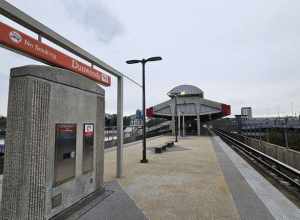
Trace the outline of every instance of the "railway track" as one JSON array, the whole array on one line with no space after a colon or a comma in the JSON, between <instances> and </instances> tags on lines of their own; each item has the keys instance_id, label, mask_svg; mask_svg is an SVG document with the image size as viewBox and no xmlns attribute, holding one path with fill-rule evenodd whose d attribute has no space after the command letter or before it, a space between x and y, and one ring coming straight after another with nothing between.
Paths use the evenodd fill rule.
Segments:
<instances>
[{"instance_id":1,"label":"railway track","mask_svg":"<svg viewBox=\"0 0 300 220\"><path fill-rule=\"evenodd\" d=\"M292 186L299 192L300 192L300 171L272 157L261 152L242 142L232 137L230 133L217 129L212 130L219 136L227 143L231 145L234 149L247 158L251 161L255 161L271 172L271 174L275 175L281 179L287 182Z\"/></svg>"}]
</instances>

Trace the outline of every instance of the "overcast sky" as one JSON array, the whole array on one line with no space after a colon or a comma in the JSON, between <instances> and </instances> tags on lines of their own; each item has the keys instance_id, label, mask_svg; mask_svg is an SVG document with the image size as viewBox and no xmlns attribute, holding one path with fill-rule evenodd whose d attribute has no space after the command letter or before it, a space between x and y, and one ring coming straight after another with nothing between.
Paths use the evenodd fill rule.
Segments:
<instances>
[{"instance_id":1,"label":"overcast sky","mask_svg":"<svg viewBox=\"0 0 300 220\"><path fill-rule=\"evenodd\" d=\"M142 0L56 0L46 1L30 0L11 0L9 2L29 14L65 37L119 70L140 82L141 78L141 65L125 65L126 59L147 57L159 55L163 57L163 61L152 63L146 66L147 94L147 106L152 106L168 99L166 93L178 84L192 84L202 89L206 98L231 105L233 114L239 114L241 106L252 106L255 115L259 116L272 115L285 115L294 112L300 113L300 0L253 0L249 1L231 0L189 0L185 1L173 0L154 0L150 1ZM36 62L0 48L0 113L6 116L9 72L11 68ZM141 89L130 82L125 81L125 92L124 109L126 114L134 113L141 105ZM106 112L116 112L116 80L114 79L111 87L106 88ZM13 25L20 30L25 30L1 16L0 21Z\"/></svg>"}]
</instances>

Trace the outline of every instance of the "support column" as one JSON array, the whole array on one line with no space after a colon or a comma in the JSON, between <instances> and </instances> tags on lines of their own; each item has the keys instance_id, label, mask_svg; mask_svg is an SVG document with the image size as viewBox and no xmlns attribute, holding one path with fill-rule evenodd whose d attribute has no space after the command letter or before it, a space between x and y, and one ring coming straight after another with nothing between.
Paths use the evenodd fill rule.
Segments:
<instances>
[{"instance_id":1,"label":"support column","mask_svg":"<svg viewBox=\"0 0 300 220\"><path fill-rule=\"evenodd\" d=\"M287 128L288 130L287 125L287 121L286 124L285 123L283 130L284 128L284 135L285 147L288 148L289 148L288 139L288 132Z\"/></svg>"},{"instance_id":2,"label":"support column","mask_svg":"<svg viewBox=\"0 0 300 220\"><path fill-rule=\"evenodd\" d=\"M201 134L201 127L200 116L198 112L197 117L197 135L200 136Z\"/></svg>"},{"instance_id":3,"label":"support column","mask_svg":"<svg viewBox=\"0 0 300 220\"><path fill-rule=\"evenodd\" d=\"M185 119L184 112L182 116L183 117L183 121L182 125L183 127L183 135L182 135L184 138L185 134Z\"/></svg>"},{"instance_id":4,"label":"support column","mask_svg":"<svg viewBox=\"0 0 300 220\"><path fill-rule=\"evenodd\" d=\"M181 114L179 110L178 115L178 135L180 138L181 134L181 128L180 130L181 124Z\"/></svg>"},{"instance_id":5,"label":"support column","mask_svg":"<svg viewBox=\"0 0 300 220\"><path fill-rule=\"evenodd\" d=\"M178 131L177 127L178 119L177 104L177 96L176 94L174 98L175 102L175 106L174 110L175 114L175 142L178 142Z\"/></svg>"},{"instance_id":6,"label":"support column","mask_svg":"<svg viewBox=\"0 0 300 220\"><path fill-rule=\"evenodd\" d=\"M123 169L123 78L118 76L117 100L117 138L118 142L117 147L117 157L116 166L117 164L116 176L117 178L121 178L122 177Z\"/></svg>"},{"instance_id":7,"label":"support column","mask_svg":"<svg viewBox=\"0 0 300 220\"><path fill-rule=\"evenodd\" d=\"M172 136L173 136L177 135L175 133L175 125L176 127L175 120L175 109L174 111L175 107L174 106L176 105L171 105L170 108L172 116L171 128L172 130Z\"/></svg>"},{"instance_id":8,"label":"support column","mask_svg":"<svg viewBox=\"0 0 300 220\"><path fill-rule=\"evenodd\" d=\"M197 135L200 136L201 134L201 127L200 116L200 111L201 113L200 109L200 105L201 107L200 102L199 105L198 103L196 107L197 117Z\"/></svg>"}]
</instances>

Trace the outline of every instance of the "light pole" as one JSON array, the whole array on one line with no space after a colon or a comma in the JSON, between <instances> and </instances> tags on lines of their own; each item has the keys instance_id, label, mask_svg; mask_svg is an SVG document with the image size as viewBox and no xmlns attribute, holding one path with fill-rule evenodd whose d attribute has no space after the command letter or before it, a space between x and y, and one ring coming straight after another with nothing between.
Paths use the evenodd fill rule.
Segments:
<instances>
[{"instance_id":1,"label":"light pole","mask_svg":"<svg viewBox=\"0 0 300 220\"><path fill-rule=\"evenodd\" d=\"M143 156L141 162L142 163L147 163L148 161L146 155L146 116L145 107L146 109L145 91L145 65L147 62L163 60L162 59L161 57L151 57L147 59L137 60L129 60L125 62L128 64L132 64L141 63L142 65L142 80L143 100Z\"/></svg>"}]
</instances>

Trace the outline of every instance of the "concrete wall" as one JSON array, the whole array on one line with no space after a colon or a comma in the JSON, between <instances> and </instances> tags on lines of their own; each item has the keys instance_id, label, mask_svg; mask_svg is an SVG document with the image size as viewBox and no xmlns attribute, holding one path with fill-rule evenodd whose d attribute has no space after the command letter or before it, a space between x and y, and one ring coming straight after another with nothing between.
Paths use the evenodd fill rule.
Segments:
<instances>
[{"instance_id":1,"label":"concrete wall","mask_svg":"<svg viewBox=\"0 0 300 220\"><path fill-rule=\"evenodd\" d=\"M7 133L5 154L1 219L17 220L21 219L36 220L48 219L93 192L103 188L104 136L104 90L91 80L68 71L57 68L42 66L26 66L12 70L10 82L7 124ZM77 123L76 152L76 162L75 177L66 182L56 186L54 184L55 135L55 127L57 123ZM90 172L82 174L83 128L83 123L94 123L94 169ZM61 204L53 208L53 198L59 194Z\"/></svg>"}]
</instances>

